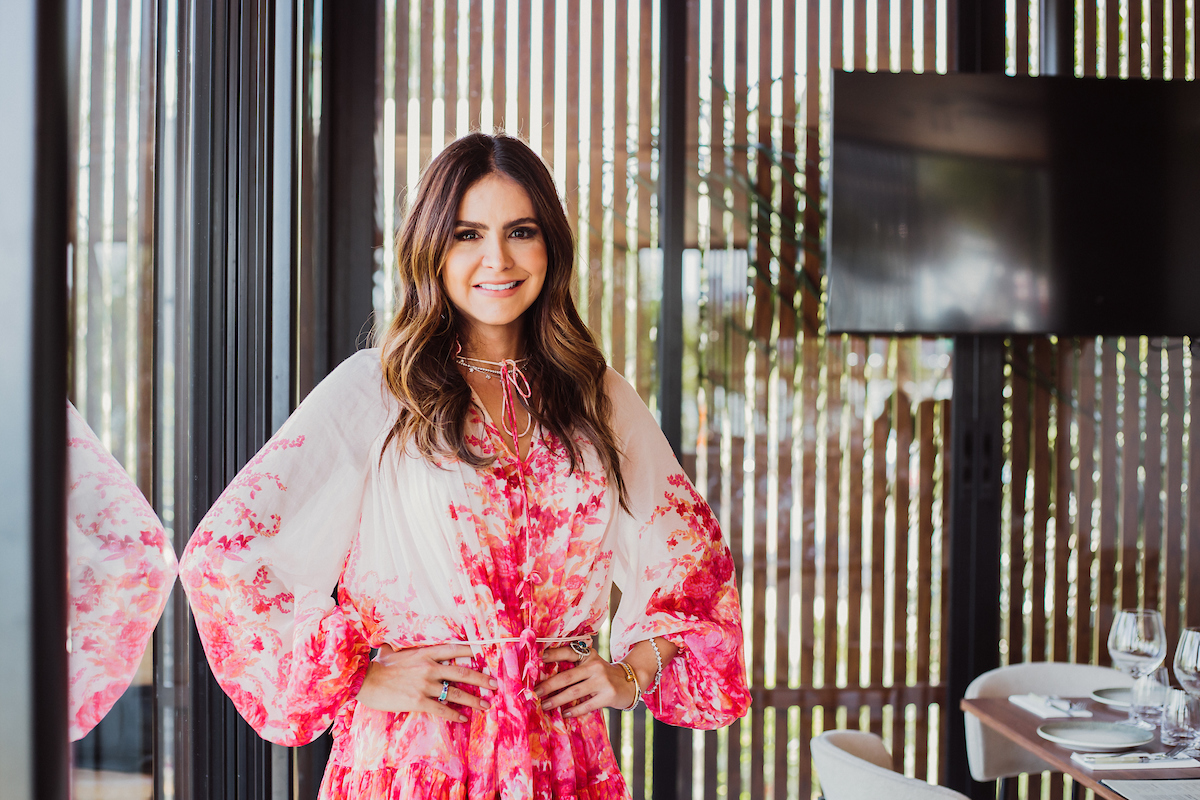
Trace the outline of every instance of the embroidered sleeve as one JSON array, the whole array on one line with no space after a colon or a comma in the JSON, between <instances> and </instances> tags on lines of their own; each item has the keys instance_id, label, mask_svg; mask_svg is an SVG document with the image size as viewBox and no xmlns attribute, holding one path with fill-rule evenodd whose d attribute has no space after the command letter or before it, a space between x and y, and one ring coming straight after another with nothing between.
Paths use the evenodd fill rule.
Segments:
<instances>
[{"instance_id":1,"label":"embroidered sleeve","mask_svg":"<svg viewBox=\"0 0 1200 800\"><path fill-rule=\"evenodd\" d=\"M199 635L216 679L249 724L264 738L291 747L311 742L329 727L336 712L360 688L369 659L369 645L331 597L359 524L372 444L386 429L388 403L384 398L377 351L362 351L346 361L317 386L260 452L246 464L213 505L191 537L181 561L180 575L194 614Z\"/></svg>"},{"instance_id":2,"label":"embroidered sleeve","mask_svg":"<svg viewBox=\"0 0 1200 800\"><path fill-rule=\"evenodd\" d=\"M678 646L678 655L664 668L659 691L643 696L648 709L663 723L706 729L721 727L744 715L750 703L743 651L743 632L732 557L710 508L688 480L650 412L625 380L610 370L609 386L615 428L623 446L622 473L629 492L630 515L618 510L618 549L613 577L623 595L613 623L612 655L619 660L636 643L658 635Z\"/></svg>"},{"instance_id":3,"label":"embroidered sleeve","mask_svg":"<svg viewBox=\"0 0 1200 800\"><path fill-rule=\"evenodd\" d=\"M82 738L103 718L132 681L174 583L177 566L176 557L160 521L129 475L106 449L74 407L68 401L67 500L67 534L70 603L68 608L69 728L72 741Z\"/></svg>"}]
</instances>

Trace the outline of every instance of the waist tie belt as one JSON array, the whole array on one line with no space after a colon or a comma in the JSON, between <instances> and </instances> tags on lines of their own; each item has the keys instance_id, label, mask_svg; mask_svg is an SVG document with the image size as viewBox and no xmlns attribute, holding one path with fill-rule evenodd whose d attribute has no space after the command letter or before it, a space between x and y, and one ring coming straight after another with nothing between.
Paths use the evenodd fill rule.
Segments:
<instances>
[{"instance_id":1,"label":"waist tie belt","mask_svg":"<svg viewBox=\"0 0 1200 800\"><path fill-rule=\"evenodd\" d=\"M525 640L521 636L509 637L483 639L453 640L440 643L442 644L462 645L471 646L482 646L509 643L519 643ZM532 643L551 643L558 642L567 643L575 641L591 641L595 635L590 633L573 636L545 637L536 637L532 639Z\"/></svg>"},{"instance_id":2,"label":"waist tie belt","mask_svg":"<svg viewBox=\"0 0 1200 800\"><path fill-rule=\"evenodd\" d=\"M502 674L496 677L502 688L517 689L511 685L504 687L504 677L511 679L515 676L519 676L520 694L530 701L536 701L536 696L533 691L533 680L536 676L537 664L534 658L536 644L560 643L565 644L576 641L592 641L595 633L589 633L570 636L537 637L533 628L525 627L519 636L455 640L443 643L470 646L482 646L508 644L517 644L518 663L514 664L502 654L499 663Z\"/></svg>"},{"instance_id":3,"label":"waist tie belt","mask_svg":"<svg viewBox=\"0 0 1200 800\"><path fill-rule=\"evenodd\" d=\"M533 691L539 669L538 644L563 643L592 640L594 634L589 633L570 636L538 637L533 627L525 627L519 636L449 641L444 643L477 646L517 644L516 648L500 646L495 677L499 685L493 693L492 712L482 725L492 731L497 748L471 765L475 773L485 781L486 792L497 792L502 799L534 797L535 772L544 775L554 770L552 763L568 754L554 753L554 748L536 747L530 742L550 733L547 723L547 712L541 712L539 699Z\"/></svg>"}]
</instances>

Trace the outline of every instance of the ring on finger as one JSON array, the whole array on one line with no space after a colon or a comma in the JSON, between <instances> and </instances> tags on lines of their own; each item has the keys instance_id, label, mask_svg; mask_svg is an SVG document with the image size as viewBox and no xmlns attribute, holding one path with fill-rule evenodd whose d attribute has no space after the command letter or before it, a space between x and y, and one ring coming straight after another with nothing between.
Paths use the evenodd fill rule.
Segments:
<instances>
[{"instance_id":1,"label":"ring on finger","mask_svg":"<svg viewBox=\"0 0 1200 800\"><path fill-rule=\"evenodd\" d=\"M440 693L436 699L440 703L445 703L447 699L450 687L450 683L444 679L442 682L442 688Z\"/></svg>"},{"instance_id":2,"label":"ring on finger","mask_svg":"<svg viewBox=\"0 0 1200 800\"><path fill-rule=\"evenodd\" d=\"M579 663L586 659L591 653L591 648L587 641L576 640L569 643L570 648L578 657L575 663Z\"/></svg>"}]
</instances>

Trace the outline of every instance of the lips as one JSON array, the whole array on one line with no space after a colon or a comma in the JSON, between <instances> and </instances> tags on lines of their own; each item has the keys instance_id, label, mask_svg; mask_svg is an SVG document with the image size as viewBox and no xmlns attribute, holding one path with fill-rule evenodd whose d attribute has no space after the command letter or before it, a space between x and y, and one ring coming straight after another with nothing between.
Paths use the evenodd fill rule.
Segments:
<instances>
[{"instance_id":1,"label":"lips","mask_svg":"<svg viewBox=\"0 0 1200 800\"><path fill-rule=\"evenodd\" d=\"M487 291L504 291L518 287L524 281L511 281L504 283L485 283L475 284L473 287Z\"/></svg>"}]
</instances>

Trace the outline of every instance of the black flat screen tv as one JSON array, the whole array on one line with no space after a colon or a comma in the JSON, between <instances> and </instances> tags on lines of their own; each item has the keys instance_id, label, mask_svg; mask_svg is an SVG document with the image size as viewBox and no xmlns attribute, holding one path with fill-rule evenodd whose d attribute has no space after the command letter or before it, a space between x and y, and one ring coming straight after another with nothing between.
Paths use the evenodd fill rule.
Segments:
<instances>
[{"instance_id":1,"label":"black flat screen tv","mask_svg":"<svg viewBox=\"0 0 1200 800\"><path fill-rule=\"evenodd\" d=\"M856 72L835 74L833 82L827 321L830 332L951 334L1200 335L1200 85L1194 82Z\"/></svg>"}]
</instances>

